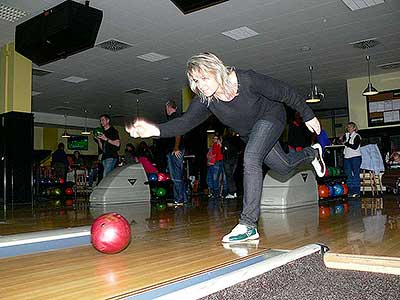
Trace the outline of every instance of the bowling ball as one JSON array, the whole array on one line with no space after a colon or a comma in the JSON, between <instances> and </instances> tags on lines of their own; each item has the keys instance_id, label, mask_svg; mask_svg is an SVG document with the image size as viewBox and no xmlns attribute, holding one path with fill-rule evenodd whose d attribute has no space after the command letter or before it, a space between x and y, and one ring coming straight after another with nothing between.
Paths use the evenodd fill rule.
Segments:
<instances>
[{"instance_id":1,"label":"bowling ball","mask_svg":"<svg viewBox=\"0 0 400 300\"><path fill-rule=\"evenodd\" d=\"M71 196L73 193L73 189L69 187L67 188L66 188L64 192L66 194L64 195Z\"/></svg>"},{"instance_id":2,"label":"bowling ball","mask_svg":"<svg viewBox=\"0 0 400 300\"><path fill-rule=\"evenodd\" d=\"M327 167L328 171L328 176L333 176L333 174L332 167L328 166L330 167Z\"/></svg>"},{"instance_id":3,"label":"bowling ball","mask_svg":"<svg viewBox=\"0 0 400 300\"><path fill-rule=\"evenodd\" d=\"M103 134L104 132L103 128L101 127L96 127L98 128L94 128L93 130L93 134L96 138L97 137Z\"/></svg>"},{"instance_id":4,"label":"bowling ball","mask_svg":"<svg viewBox=\"0 0 400 300\"><path fill-rule=\"evenodd\" d=\"M334 197L335 196L333 186L332 185L328 185L329 192L329 196L332 197Z\"/></svg>"},{"instance_id":5,"label":"bowling ball","mask_svg":"<svg viewBox=\"0 0 400 300\"><path fill-rule=\"evenodd\" d=\"M319 185L318 188L318 192L319 198L325 198L329 197L329 190L328 186L324 185Z\"/></svg>"},{"instance_id":6,"label":"bowling ball","mask_svg":"<svg viewBox=\"0 0 400 300\"><path fill-rule=\"evenodd\" d=\"M343 190L343 195L347 195L349 190L347 184L342 184Z\"/></svg>"},{"instance_id":7,"label":"bowling ball","mask_svg":"<svg viewBox=\"0 0 400 300\"><path fill-rule=\"evenodd\" d=\"M158 189L157 187L156 194L158 197L164 197L166 194L166 190L164 188L160 187Z\"/></svg>"},{"instance_id":8,"label":"bowling ball","mask_svg":"<svg viewBox=\"0 0 400 300\"><path fill-rule=\"evenodd\" d=\"M164 203L158 203L157 206L157 210L160 211L164 211L166 208L166 204Z\"/></svg>"},{"instance_id":9,"label":"bowling ball","mask_svg":"<svg viewBox=\"0 0 400 300\"><path fill-rule=\"evenodd\" d=\"M149 173L148 176L148 180L151 182L156 182L158 181L158 177L156 173Z\"/></svg>"},{"instance_id":10,"label":"bowling ball","mask_svg":"<svg viewBox=\"0 0 400 300\"><path fill-rule=\"evenodd\" d=\"M343 204L344 208L344 213L348 213L349 207L348 203L345 203Z\"/></svg>"},{"instance_id":11,"label":"bowling ball","mask_svg":"<svg viewBox=\"0 0 400 300\"><path fill-rule=\"evenodd\" d=\"M338 184L333 185L334 195L335 196L339 196L343 195L343 189L342 185L337 183Z\"/></svg>"},{"instance_id":12,"label":"bowling ball","mask_svg":"<svg viewBox=\"0 0 400 300\"><path fill-rule=\"evenodd\" d=\"M166 174L166 181L172 180L171 179L170 174Z\"/></svg>"},{"instance_id":13,"label":"bowling ball","mask_svg":"<svg viewBox=\"0 0 400 300\"><path fill-rule=\"evenodd\" d=\"M60 188L54 188L52 191L53 196L57 196L55 197L61 196L62 192Z\"/></svg>"},{"instance_id":14,"label":"bowling ball","mask_svg":"<svg viewBox=\"0 0 400 300\"><path fill-rule=\"evenodd\" d=\"M60 184L64 184L65 182L65 180L63 178L59 178L58 180Z\"/></svg>"},{"instance_id":15,"label":"bowling ball","mask_svg":"<svg viewBox=\"0 0 400 300\"><path fill-rule=\"evenodd\" d=\"M167 180L167 177L165 173L158 173L157 176L158 176L158 180L159 182L163 182Z\"/></svg>"},{"instance_id":16,"label":"bowling ball","mask_svg":"<svg viewBox=\"0 0 400 300\"><path fill-rule=\"evenodd\" d=\"M336 205L334 208L335 212L335 214L343 214L344 212L344 205L342 204L338 204L340 205Z\"/></svg>"},{"instance_id":17,"label":"bowling ball","mask_svg":"<svg viewBox=\"0 0 400 300\"><path fill-rule=\"evenodd\" d=\"M319 214L320 218L326 218L330 216L330 209L331 208L327 207L320 206L319 209Z\"/></svg>"},{"instance_id":18,"label":"bowling ball","mask_svg":"<svg viewBox=\"0 0 400 300\"><path fill-rule=\"evenodd\" d=\"M91 241L94 248L100 252L108 254L112 254L117 253L125 249L129 244L131 240L131 228L128 222L124 217L117 213L113 212L104 214L95 219L91 227Z\"/></svg>"},{"instance_id":19,"label":"bowling ball","mask_svg":"<svg viewBox=\"0 0 400 300\"><path fill-rule=\"evenodd\" d=\"M67 199L65 202L66 206L72 206L73 204L73 200L71 199Z\"/></svg>"}]
</instances>

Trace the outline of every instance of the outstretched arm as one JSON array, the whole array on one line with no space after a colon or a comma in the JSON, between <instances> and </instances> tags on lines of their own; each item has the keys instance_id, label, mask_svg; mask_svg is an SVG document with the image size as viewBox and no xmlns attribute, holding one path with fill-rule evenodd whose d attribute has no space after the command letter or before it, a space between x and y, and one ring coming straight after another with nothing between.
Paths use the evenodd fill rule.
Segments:
<instances>
[{"instance_id":1,"label":"outstretched arm","mask_svg":"<svg viewBox=\"0 0 400 300\"><path fill-rule=\"evenodd\" d=\"M195 97L192 102L187 111L180 117L174 119L165 123L156 125L143 120L139 120L134 123L132 127L126 129L130 134L133 138L139 137L143 137L143 138L155 136L158 137L173 137L183 135L207 119L211 113L210 113L205 104L200 103L199 97Z\"/></svg>"}]
</instances>

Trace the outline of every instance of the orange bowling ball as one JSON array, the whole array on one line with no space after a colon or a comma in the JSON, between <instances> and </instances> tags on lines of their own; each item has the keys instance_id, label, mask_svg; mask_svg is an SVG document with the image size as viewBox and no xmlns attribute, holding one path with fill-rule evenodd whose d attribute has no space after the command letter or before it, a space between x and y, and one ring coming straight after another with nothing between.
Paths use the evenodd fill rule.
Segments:
<instances>
[{"instance_id":1,"label":"orange bowling ball","mask_svg":"<svg viewBox=\"0 0 400 300\"><path fill-rule=\"evenodd\" d=\"M319 185L318 188L318 192L319 198L325 198L329 197L329 187L326 185Z\"/></svg>"},{"instance_id":2,"label":"orange bowling ball","mask_svg":"<svg viewBox=\"0 0 400 300\"><path fill-rule=\"evenodd\" d=\"M331 208L327 207L320 206L319 209L319 214L320 218L326 218L330 216L330 209Z\"/></svg>"}]
</instances>

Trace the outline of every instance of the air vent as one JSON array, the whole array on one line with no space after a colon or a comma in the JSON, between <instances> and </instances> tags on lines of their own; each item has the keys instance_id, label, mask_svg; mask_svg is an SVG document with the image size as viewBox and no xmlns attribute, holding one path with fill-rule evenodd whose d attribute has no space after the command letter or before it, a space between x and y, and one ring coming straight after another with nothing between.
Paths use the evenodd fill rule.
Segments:
<instances>
[{"instance_id":1,"label":"air vent","mask_svg":"<svg viewBox=\"0 0 400 300\"><path fill-rule=\"evenodd\" d=\"M395 62L384 64L379 65L376 67L378 67L385 70L390 70L400 68L400 61L396 62Z\"/></svg>"},{"instance_id":2,"label":"air vent","mask_svg":"<svg viewBox=\"0 0 400 300\"><path fill-rule=\"evenodd\" d=\"M38 76L40 77L45 76L52 73L52 71L44 70L45 69L32 68L32 75L34 76Z\"/></svg>"},{"instance_id":3,"label":"air vent","mask_svg":"<svg viewBox=\"0 0 400 300\"><path fill-rule=\"evenodd\" d=\"M367 49L372 48L380 44L380 42L375 38L371 38L373 39L362 40L354 42L348 43L351 45L356 48L361 49Z\"/></svg>"},{"instance_id":4,"label":"air vent","mask_svg":"<svg viewBox=\"0 0 400 300\"><path fill-rule=\"evenodd\" d=\"M125 91L125 93L129 93L137 95L146 93L150 93L150 91L138 88L136 88L129 90Z\"/></svg>"},{"instance_id":5,"label":"air vent","mask_svg":"<svg viewBox=\"0 0 400 300\"><path fill-rule=\"evenodd\" d=\"M96 47L102 48L110 51L115 52L128 48L132 47L133 46L127 43L115 39L111 39L102 42L96 45Z\"/></svg>"}]
</instances>

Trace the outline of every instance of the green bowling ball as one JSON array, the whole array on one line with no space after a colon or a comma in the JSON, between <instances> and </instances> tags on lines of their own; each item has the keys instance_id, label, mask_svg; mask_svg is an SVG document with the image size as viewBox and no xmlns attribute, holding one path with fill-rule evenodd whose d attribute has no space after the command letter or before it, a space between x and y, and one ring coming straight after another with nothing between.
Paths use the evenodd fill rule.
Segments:
<instances>
[{"instance_id":1,"label":"green bowling ball","mask_svg":"<svg viewBox=\"0 0 400 300\"><path fill-rule=\"evenodd\" d=\"M327 167L328 171L328 176L333 176L333 172L332 167L328 166L330 167Z\"/></svg>"},{"instance_id":2,"label":"green bowling ball","mask_svg":"<svg viewBox=\"0 0 400 300\"><path fill-rule=\"evenodd\" d=\"M94 129L93 130L93 134L96 138L97 137L103 134L104 132L103 128L102 127L98 127Z\"/></svg>"},{"instance_id":3,"label":"green bowling ball","mask_svg":"<svg viewBox=\"0 0 400 300\"><path fill-rule=\"evenodd\" d=\"M166 194L166 190L164 188L160 187L158 189L157 187L156 194L158 197L164 197Z\"/></svg>"},{"instance_id":4,"label":"green bowling ball","mask_svg":"<svg viewBox=\"0 0 400 300\"><path fill-rule=\"evenodd\" d=\"M164 203L158 203L157 206L157 210L160 211L164 211L166 208L166 204Z\"/></svg>"}]
</instances>

